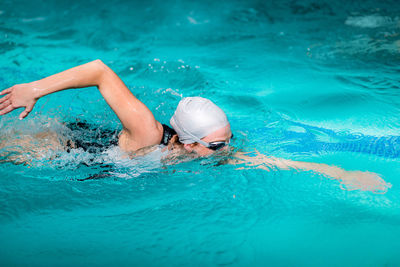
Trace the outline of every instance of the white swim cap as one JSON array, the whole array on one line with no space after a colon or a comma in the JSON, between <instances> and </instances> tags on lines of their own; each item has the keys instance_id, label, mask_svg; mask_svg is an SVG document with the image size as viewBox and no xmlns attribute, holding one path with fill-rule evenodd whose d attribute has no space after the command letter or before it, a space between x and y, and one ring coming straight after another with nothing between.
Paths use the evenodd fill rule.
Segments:
<instances>
[{"instance_id":1,"label":"white swim cap","mask_svg":"<svg viewBox=\"0 0 400 267\"><path fill-rule=\"evenodd\" d=\"M197 142L201 139L219 129L224 127L229 124L229 123L225 114L221 109L210 100L200 97L187 97L180 101L176 110L170 121L170 123L178 135L180 143L189 144Z\"/></svg>"}]
</instances>

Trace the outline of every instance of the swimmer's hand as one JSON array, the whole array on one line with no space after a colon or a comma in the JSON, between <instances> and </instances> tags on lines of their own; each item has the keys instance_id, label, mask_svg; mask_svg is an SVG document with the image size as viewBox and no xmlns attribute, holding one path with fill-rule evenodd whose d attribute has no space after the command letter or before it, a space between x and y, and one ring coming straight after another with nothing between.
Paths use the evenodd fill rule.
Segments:
<instances>
[{"instance_id":1,"label":"swimmer's hand","mask_svg":"<svg viewBox=\"0 0 400 267\"><path fill-rule=\"evenodd\" d=\"M37 87L36 89L30 82L25 84L21 84L15 85L11 87L0 92L0 96L4 96L0 100L0 115L4 115L16 109L21 108L26 108L19 116L20 121L27 116L32 110L38 99L36 96Z\"/></svg>"},{"instance_id":2,"label":"swimmer's hand","mask_svg":"<svg viewBox=\"0 0 400 267\"><path fill-rule=\"evenodd\" d=\"M383 194L387 192L392 186L391 184L383 180L378 174L371 172L365 171L367 172L357 171L347 171L343 173L343 175L337 178L341 183L341 188L347 190L354 190L371 191L378 194ZM335 178L337 177L332 177Z\"/></svg>"}]
</instances>

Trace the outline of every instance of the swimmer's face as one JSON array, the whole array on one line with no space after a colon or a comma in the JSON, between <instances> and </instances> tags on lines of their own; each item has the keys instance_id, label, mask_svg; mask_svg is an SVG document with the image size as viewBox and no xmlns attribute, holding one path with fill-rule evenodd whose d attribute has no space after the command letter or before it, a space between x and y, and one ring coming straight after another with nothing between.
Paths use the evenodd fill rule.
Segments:
<instances>
[{"instance_id":1,"label":"swimmer's face","mask_svg":"<svg viewBox=\"0 0 400 267\"><path fill-rule=\"evenodd\" d=\"M232 136L232 132L231 131L229 123L227 126L223 127L201 139L205 142L209 143L216 142L223 142L228 143L230 140ZM195 143L191 144L185 144L184 147L186 151L190 152L194 152L198 154L200 156L206 156L210 155L216 151L214 150L213 150L199 143ZM226 146L225 146L219 150L228 148Z\"/></svg>"}]
</instances>

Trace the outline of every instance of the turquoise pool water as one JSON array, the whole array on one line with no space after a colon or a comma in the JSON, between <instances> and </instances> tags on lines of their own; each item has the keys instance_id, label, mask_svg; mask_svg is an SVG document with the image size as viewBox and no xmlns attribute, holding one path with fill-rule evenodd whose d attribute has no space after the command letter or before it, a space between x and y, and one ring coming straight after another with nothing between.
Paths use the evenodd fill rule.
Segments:
<instances>
[{"instance_id":1,"label":"turquoise pool water","mask_svg":"<svg viewBox=\"0 0 400 267\"><path fill-rule=\"evenodd\" d=\"M375 172L393 186L385 193L342 189L340 182L312 172L289 170L264 171L255 167L239 170L237 166L219 164L217 159L209 158L168 165L163 163L158 152L132 160L123 158L117 148L88 151L52 151L40 158L31 158L30 166L7 161L12 156L31 155L14 146L12 141L46 131L90 141L99 139L101 129L119 130L121 125L95 88L65 91L42 98L28 118L21 122L17 120L18 111L0 118L0 140L10 142L1 149L0 166L0 266L108 266L112 264L126 266L400 266L400 188L400 81L400 4L396 1L220 1L37 1L1 0L0 5L0 89L35 80L83 63L99 58L116 72L136 96L149 106L159 121L167 123L181 97L198 95L210 98L227 112L235 137L233 146L244 151L255 151L282 158L335 165L345 169ZM65 123L78 121L89 123L93 130L68 130ZM80 181L89 177L103 178Z\"/></svg>"}]
</instances>

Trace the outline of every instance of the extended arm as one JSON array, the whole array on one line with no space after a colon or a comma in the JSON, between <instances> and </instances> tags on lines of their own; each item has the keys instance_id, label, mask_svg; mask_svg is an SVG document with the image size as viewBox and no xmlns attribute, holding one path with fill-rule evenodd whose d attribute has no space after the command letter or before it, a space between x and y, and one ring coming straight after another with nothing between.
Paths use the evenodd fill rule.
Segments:
<instances>
[{"instance_id":1,"label":"extended arm","mask_svg":"<svg viewBox=\"0 0 400 267\"><path fill-rule=\"evenodd\" d=\"M268 157L258 152L254 155L251 156L245 153L240 152L235 154L236 160L232 161L233 164L243 163L249 166L255 166L262 169L269 170L273 168L286 169L293 169L316 172L340 181L342 188L349 190L355 190L355 189L372 191L376 193L385 193L391 186L391 184L386 182L379 176L375 173L358 171L348 171L338 167L325 164L304 162L282 159L273 157Z\"/></svg>"},{"instance_id":2,"label":"extended arm","mask_svg":"<svg viewBox=\"0 0 400 267\"><path fill-rule=\"evenodd\" d=\"M124 128L124 132L127 136L126 140L131 141L129 146L137 149L145 146L157 144L161 138L162 132L160 123L156 121L150 110L140 101L135 97L116 74L100 60L96 60L86 64L75 67L62 72L31 83L15 85L1 92L0 95L5 95L0 101L0 115L6 114L17 108L24 107L25 109L20 115L20 119L26 117L33 108L36 102L39 98L52 93L66 89L87 87L92 86L97 86L103 97L119 118Z\"/></svg>"}]
</instances>

